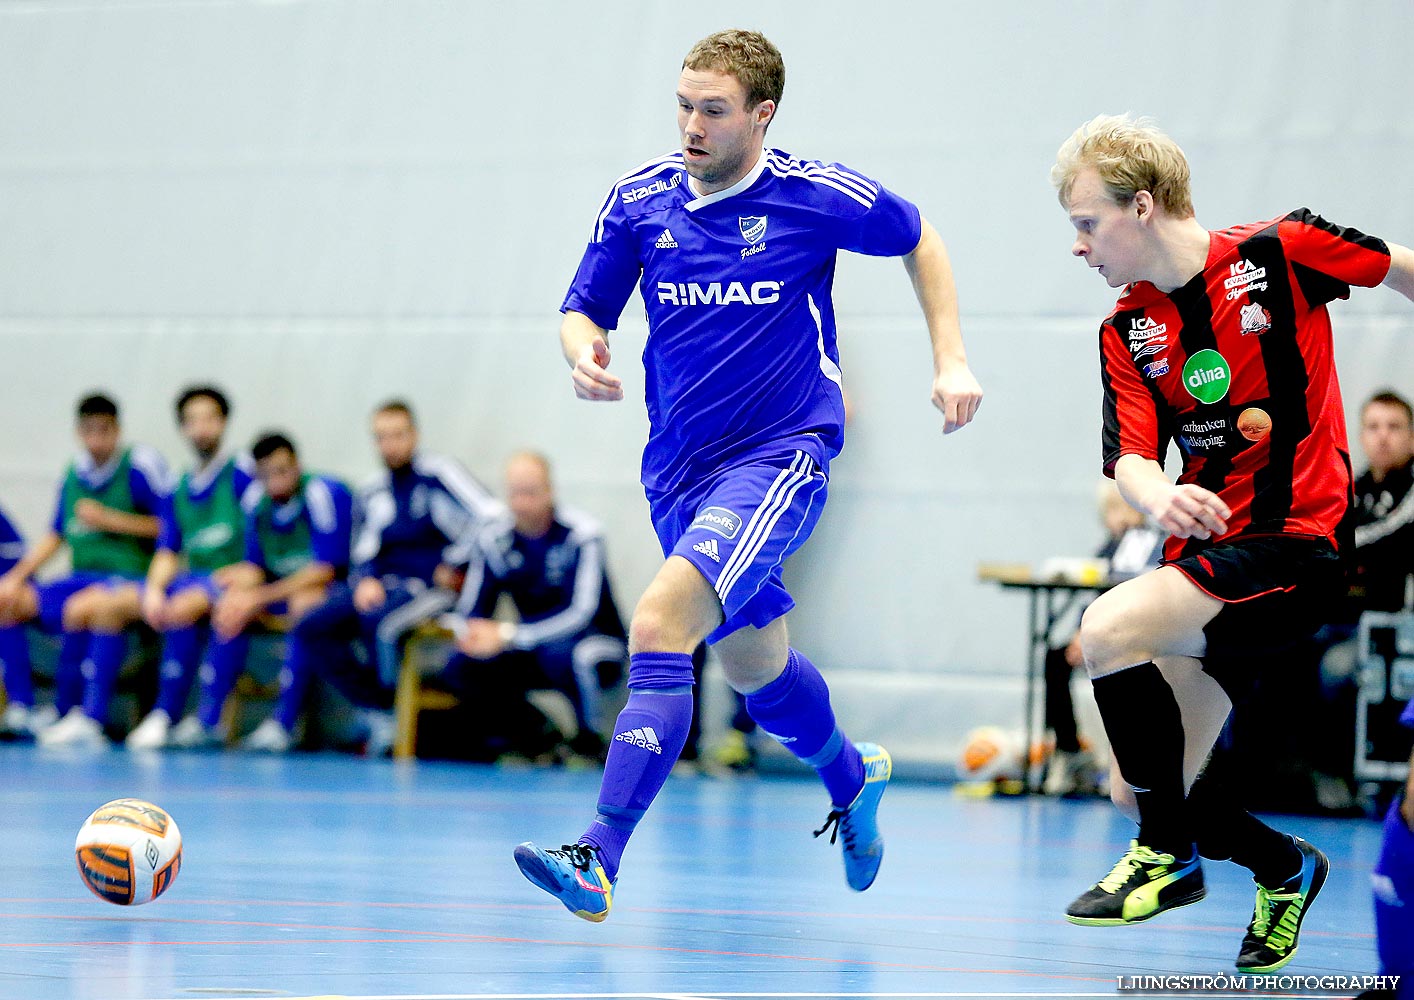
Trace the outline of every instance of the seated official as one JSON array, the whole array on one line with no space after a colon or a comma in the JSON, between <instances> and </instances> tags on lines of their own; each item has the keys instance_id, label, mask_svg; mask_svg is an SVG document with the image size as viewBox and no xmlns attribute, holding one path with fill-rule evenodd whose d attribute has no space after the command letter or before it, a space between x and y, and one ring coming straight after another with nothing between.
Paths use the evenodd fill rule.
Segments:
<instances>
[{"instance_id":1,"label":"seated official","mask_svg":"<svg viewBox=\"0 0 1414 1000\"><path fill-rule=\"evenodd\" d=\"M155 450L141 445L123 446L117 405L108 397L97 393L80 401L77 412L78 434L82 448L65 473L59 489L52 530L0 578L0 631L36 621L47 631L65 634L56 680L55 713L63 718L41 730L32 717L28 723L44 745L107 745L104 731L113 690L128 649L127 627L140 620L141 583L148 569L170 487L167 466ZM27 656L5 675L10 701L29 708L34 704ZM71 575L36 585L31 577L65 546L71 551ZM16 655L20 647L9 640Z\"/></svg>"},{"instance_id":2,"label":"seated official","mask_svg":"<svg viewBox=\"0 0 1414 1000\"><path fill-rule=\"evenodd\" d=\"M539 735L525 730L525 697L530 690L553 689L565 694L573 707L578 731L567 746L575 754L600 757L606 744L595 726L599 693L605 680L617 681L626 657L626 634L607 579L601 528L585 515L556 505L548 461L541 455L523 451L508 462L505 474L507 501L511 514L478 530L466 543L466 581L451 624L457 635L457 652L448 663L444 679L475 718L476 735L496 750L534 754L547 748L525 744ZM518 624L491 620L501 595L509 595L521 619Z\"/></svg>"},{"instance_id":3,"label":"seated official","mask_svg":"<svg viewBox=\"0 0 1414 1000\"><path fill-rule=\"evenodd\" d=\"M256 466L256 485L244 496L246 560L222 574L223 591L211 613L212 639L200 674L201 686L193 737L181 745L196 746L220 743L225 735L218 731L221 710L245 664L250 630L263 615L287 615L295 622L326 598L329 586L345 577L348 567L352 498L346 487L335 479L304 473L293 443L284 434L270 433L255 442L251 450ZM287 641L279 682L280 692L274 712L241 745L247 750L281 753L290 749L313 667L302 644L292 634Z\"/></svg>"},{"instance_id":4,"label":"seated official","mask_svg":"<svg viewBox=\"0 0 1414 1000\"><path fill-rule=\"evenodd\" d=\"M303 617L293 633L320 675L361 709L367 731L365 752L375 757L391 751L395 727L391 711L403 640L413 628L449 610L457 600L455 585L461 575L448 563L454 543L505 512L503 506L458 463L448 458L419 451L417 425L407 404L396 400L380 406L372 415L373 434L385 471L360 491L356 501L350 580L332 585L326 600Z\"/></svg>"}]
</instances>

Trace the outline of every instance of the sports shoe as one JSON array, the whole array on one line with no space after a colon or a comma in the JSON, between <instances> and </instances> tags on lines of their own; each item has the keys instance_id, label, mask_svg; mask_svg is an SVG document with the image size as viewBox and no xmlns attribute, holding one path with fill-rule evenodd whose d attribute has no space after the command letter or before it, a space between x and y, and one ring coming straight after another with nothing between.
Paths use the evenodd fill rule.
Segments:
<instances>
[{"instance_id":1,"label":"sports shoe","mask_svg":"<svg viewBox=\"0 0 1414 1000\"><path fill-rule=\"evenodd\" d=\"M609 914L616 879L610 880L597 860L598 848L587 844L564 845L560 850L542 850L529 841L516 847L513 858L527 879L558 899L575 915L592 922L602 922Z\"/></svg>"},{"instance_id":2,"label":"sports shoe","mask_svg":"<svg viewBox=\"0 0 1414 1000\"><path fill-rule=\"evenodd\" d=\"M221 747L224 742L223 736L217 727L208 727L194 714L181 719L170 731L167 740L167 746L184 749L203 749Z\"/></svg>"},{"instance_id":3,"label":"sports shoe","mask_svg":"<svg viewBox=\"0 0 1414 1000\"><path fill-rule=\"evenodd\" d=\"M74 707L61 719L38 734L37 741L41 746L54 747L98 748L107 747L109 743L100 724L85 713L82 708Z\"/></svg>"},{"instance_id":4,"label":"sports shoe","mask_svg":"<svg viewBox=\"0 0 1414 1000\"><path fill-rule=\"evenodd\" d=\"M838 835L843 837L843 857L847 883L853 890L861 892L869 888L876 878L884 853L884 841L877 828L877 814L880 801L891 776L891 757L885 749L873 743L856 743L855 747L863 757L865 784L848 808L831 810L822 829L814 831L816 838L830 831L830 843L835 843Z\"/></svg>"},{"instance_id":5,"label":"sports shoe","mask_svg":"<svg viewBox=\"0 0 1414 1000\"><path fill-rule=\"evenodd\" d=\"M1131 839L1129 849L1105 878L1075 900L1066 911L1067 919L1076 925L1111 926L1129 924L1146 920L1166 910L1200 901L1206 894L1200 861L1196 852L1190 861L1177 863L1174 855L1157 852Z\"/></svg>"},{"instance_id":6,"label":"sports shoe","mask_svg":"<svg viewBox=\"0 0 1414 1000\"><path fill-rule=\"evenodd\" d=\"M1272 891L1258 884L1253 918L1247 930L1236 963L1238 970L1245 973L1269 973L1280 969L1290 962L1297 951L1299 930L1310 904L1320 891L1329 872L1329 859L1318 849L1299 837L1292 837L1303 858L1301 871L1286 882L1280 890Z\"/></svg>"},{"instance_id":7,"label":"sports shoe","mask_svg":"<svg viewBox=\"0 0 1414 1000\"><path fill-rule=\"evenodd\" d=\"M28 741L34 739L34 732L31 726L32 711L30 706L16 702L9 702L0 716L0 740L9 741Z\"/></svg>"},{"instance_id":8,"label":"sports shoe","mask_svg":"<svg viewBox=\"0 0 1414 1000\"><path fill-rule=\"evenodd\" d=\"M241 748L248 751L281 754L289 751L293 743L293 735L273 717L263 722L241 742Z\"/></svg>"},{"instance_id":9,"label":"sports shoe","mask_svg":"<svg viewBox=\"0 0 1414 1000\"><path fill-rule=\"evenodd\" d=\"M397 724L393 711L366 710L362 713L367 735L364 748L365 756L371 758L386 757L391 755L397 734Z\"/></svg>"},{"instance_id":10,"label":"sports shoe","mask_svg":"<svg viewBox=\"0 0 1414 1000\"><path fill-rule=\"evenodd\" d=\"M1074 752L1057 750L1050 761L1043 789L1045 795L1069 798L1098 797L1101 773L1093 754L1088 750L1082 749Z\"/></svg>"},{"instance_id":11,"label":"sports shoe","mask_svg":"<svg viewBox=\"0 0 1414 1000\"><path fill-rule=\"evenodd\" d=\"M125 747L130 750L140 750L157 749L166 745L171 720L166 711L162 709L154 709L129 733L125 740Z\"/></svg>"}]
</instances>

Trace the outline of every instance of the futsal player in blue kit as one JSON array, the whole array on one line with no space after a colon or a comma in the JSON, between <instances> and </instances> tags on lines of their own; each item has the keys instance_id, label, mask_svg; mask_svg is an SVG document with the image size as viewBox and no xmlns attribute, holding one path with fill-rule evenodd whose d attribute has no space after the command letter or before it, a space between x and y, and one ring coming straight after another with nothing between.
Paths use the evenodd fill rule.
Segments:
<instances>
[{"instance_id":1,"label":"futsal player in blue kit","mask_svg":"<svg viewBox=\"0 0 1414 1000\"><path fill-rule=\"evenodd\" d=\"M553 851L522 843L514 852L521 872L579 916L598 923L608 915L625 845L682 750L693 712L691 650L704 639L715 645L728 681L760 726L819 773L832 801L823 832L842 840L847 883L858 892L872 885L884 853L876 813L892 768L888 752L873 743L849 743L836 724L825 681L809 660L788 645L784 616L795 603L782 585L781 565L809 536L826 500L828 463L842 448L843 409L831 287L838 250L903 257L928 325L934 356L933 403L945 414L944 433L966 425L977 411L983 393L966 365L947 250L915 206L849 168L794 158L763 144L784 88L784 67L778 50L759 33L731 29L698 41L685 58L677 89L680 150L650 161L616 181L595 220L591 238L562 309L561 343L580 399L622 400L622 380L609 372L608 336L637 283L646 306L650 333L644 354L650 431L641 474L665 562L642 596L630 625L629 698L613 732L595 817L577 841Z\"/></svg>"},{"instance_id":2,"label":"futsal player in blue kit","mask_svg":"<svg viewBox=\"0 0 1414 1000\"><path fill-rule=\"evenodd\" d=\"M1382 975L1398 977L1398 986L1383 992L1368 992L1360 996L1369 998L1388 997L1406 1000L1414 997L1414 755L1410 755L1410 771L1403 793L1392 803L1385 819L1381 854L1372 874L1378 948ZM1399 720L1403 726L1414 728L1414 700L1410 700Z\"/></svg>"}]
</instances>

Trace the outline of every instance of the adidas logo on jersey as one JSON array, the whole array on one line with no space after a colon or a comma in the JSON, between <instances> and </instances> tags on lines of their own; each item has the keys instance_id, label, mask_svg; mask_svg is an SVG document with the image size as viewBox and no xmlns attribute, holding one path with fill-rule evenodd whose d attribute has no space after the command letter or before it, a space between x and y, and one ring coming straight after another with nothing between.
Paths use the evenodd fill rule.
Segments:
<instances>
[{"instance_id":1,"label":"adidas logo on jersey","mask_svg":"<svg viewBox=\"0 0 1414 1000\"><path fill-rule=\"evenodd\" d=\"M617 734L613 739L635 746L649 750L654 753L661 755L663 751L655 731L650 727L646 726Z\"/></svg>"},{"instance_id":2,"label":"adidas logo on jersey","mask_svg":"<svg viewBox=\"0 0 1414 1000\"><path fill-rule=\"evenodd\" d=\"M663 249L677 248L678 244L673 237L669 229L665 228L661 235L658 238L655 244L656 248Z\"/></svg>"},{"instance_id":3,"label":"adidas logo on jersey","mask_svg":"<svg viewBox=\"0 0 1414 1000\"><path fill-rule=\"evenodd\" d=\"M720 557L717 543L715 539L709 539L692 546L693 550L697 551L709 557L715 562L720 563Z\"/></svg>"}]
</instances>

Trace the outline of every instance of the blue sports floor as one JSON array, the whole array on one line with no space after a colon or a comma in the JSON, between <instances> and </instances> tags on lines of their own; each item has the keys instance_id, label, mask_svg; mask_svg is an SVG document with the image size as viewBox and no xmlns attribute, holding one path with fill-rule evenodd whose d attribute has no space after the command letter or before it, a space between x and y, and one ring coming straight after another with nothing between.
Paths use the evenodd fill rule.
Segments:
<instances>
[{"instance_id":1,"label":"blue sports floor","mask_svg":"<svg viewBox=\"0 0 1414 1000\"><path fill-rule=\"evenodd\" d=\"M1208 899L1134 928L1079 928L1061 916L1068 901L1110 869L1131 833L1106 802L960 798L943 785L893 783L880 812L889 850L877 884L861 896L846 889L836 848L809 835L826 813L824 793L809 780L673 778L631 845L613 913L604 925L583 923L525 881L511 862L511 848L525 838L555 846L579 833L595 800L598 774L421 764L409 767L317 754L267 760L228 755L133 756L120 751L64 756L19 745L0 747L4 863L0 870L0 997L11 1000L332 996L389 998L644 997L1114 996L1117 975L1230 972L1253 900L1250 881L1230 865L1210 865ZM173 889L153 904L126 910L97 900L79 881L71 847L84 816L107 799L145 797L169 809L183 830L186 859ZM1288 818L1281 825L1321 845L1333 859L1333 875L1305 925L1300 953L1286 974L1372 973L1376 965L1367 879L1380 839L1374 822Z\"/></svg>"}]
</instances>

